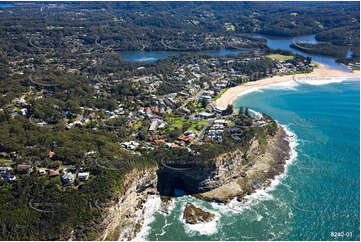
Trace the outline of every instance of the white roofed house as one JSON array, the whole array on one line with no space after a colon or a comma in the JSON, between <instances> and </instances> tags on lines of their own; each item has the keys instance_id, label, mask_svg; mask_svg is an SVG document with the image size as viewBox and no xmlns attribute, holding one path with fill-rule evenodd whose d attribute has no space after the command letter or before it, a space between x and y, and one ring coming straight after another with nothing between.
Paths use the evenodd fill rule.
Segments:
<instances>
[{"instance_id":1,"label":"white roofed house","mask_svg":"<svg viewBox=\"0 0 361 242\"><path fill-rule=\"evenodd\" d=\"M135 150L140 144L138 142L134 141L128 141L130 142L125 142L121 143L121 146L127 149L131 150Z\"/></svg>"},{"instance_id":2,"label":"white roofed house","mask_svg":"<svg viewBox=\"0 0 361 242\"><path fill-rule=\"evenodd\" d=\"M75 175L69 172L70 173L64 172L61 177L61 179L65 185L69 185L73 183L74 183L75 179Z\"/></svg>"},{"instance_id":3,"label":"white roofed house","mask_svg":"<svg viewBox=\"0 0 361 242\"><path fill-rule=\"evenodd\" d=\"M78 176L79 180L83 181L88 180L90 174L88 173L90 172L81 172L83 173L78 173Z\"/></svg>"},{"instance_id":4,"label":"white roofed house","mask_svg":"<svg viewBox=\"0 0 361 242\"><path fill-rule=\"evenodd\" d=\"M158 126L158 121L153 121L150 126L149 131L156 131Z\"/></svg>"},{"instance_id":5,"label":"white roofed house","mask_svg":"<svg viewBox=\"0 0 361 242\"><path fill-rule=\"evenodd\" d=\"M199 115L198 116L202 118L209 118L214 116L214 114L212 113L205 112L201 112L197 114Z\"/></svg>"}]
</instances>

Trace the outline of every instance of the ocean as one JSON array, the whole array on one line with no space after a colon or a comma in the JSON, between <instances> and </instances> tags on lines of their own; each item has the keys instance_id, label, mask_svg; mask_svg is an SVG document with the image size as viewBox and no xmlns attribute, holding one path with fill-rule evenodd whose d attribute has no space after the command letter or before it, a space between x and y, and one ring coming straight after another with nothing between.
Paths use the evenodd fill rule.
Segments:
<instances>
[{"instance_id":1,"label":"ocean","mask_svg":"<svg viewBox=\"0 0 361 242\"><path fill-rule=\"evenodd\" d=\"M337 79L298 83L292 82L267 87L240 97L233 103L235 108L242 106L248 107L258 112L264 112L270 115L280 123L291 134L290 141L292 148L291 158L287 163L286 172L275 180L267 191L262 190L251 195L246 203L241 203L234 201L227 205L205 202L190 196L180 196L175 198L170 214L164 214L158 211L160 201L158 197L151 198L147 203L145 222L141 232L136 239L157 240L360 240L360 94L360 79L341 79ZM216 215L216 219L210 223L199 225L186 225L182 218L182 212L187 201Z\"/></svg>"}]
</instances>

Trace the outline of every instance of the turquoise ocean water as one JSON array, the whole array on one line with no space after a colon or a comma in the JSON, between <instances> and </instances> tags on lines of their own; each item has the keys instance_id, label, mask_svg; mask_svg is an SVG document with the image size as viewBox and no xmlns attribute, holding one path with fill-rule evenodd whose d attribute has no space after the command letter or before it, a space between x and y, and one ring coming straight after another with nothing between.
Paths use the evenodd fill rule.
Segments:
<instances>
[{"instance_id":1,"label":"turquoise ocean water","mask_svg":"<svg viewBox=\"0 0 361 242\"><path fill-rule=\"evenodd\" d=\"M244 204L233 201L228 206L212 203L207 203L188 196L181 196L176 198L171 211L169 215L150 211L159 207L159 198L149 205L149 214L145 221L145 225L140 236L148 240L360 240L360 199L360 148L360 78L343 80L333 80L334 82L322 85L299 84L292 82L259 90L240 97L233 103L235 107L246 106L258 112L264 112L272 116L295 135L290 139L294 148L293 157L287 166L286 173L274 181L269 191L260 191L250 197L248 202ZM182 211L187 201L193 202L197 206L216 214L217 220L208 224L193 226L185 225L182 220ZM333 237L332 232L340 232L338 237Z\"/></svg>"}]
</instances>

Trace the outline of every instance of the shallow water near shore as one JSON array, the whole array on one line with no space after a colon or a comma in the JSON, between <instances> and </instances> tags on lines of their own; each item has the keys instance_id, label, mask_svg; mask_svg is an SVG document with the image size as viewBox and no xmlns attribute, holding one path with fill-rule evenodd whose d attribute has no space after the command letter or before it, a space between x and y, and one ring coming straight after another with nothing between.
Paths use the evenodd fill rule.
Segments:
<instances>
[{"instance_id":1,"label":"shallow water near shore","mask_svg":"<svg viewBox=\"0 0 361 242\"><path fill-rule=\"evenodd\" d=\"M153 214L152 220L148 225L143 238L149 240L360 240L359 222L360 206L359 194L360 188L359 180L360 162L360 127L360 78L354 78L330 83L322 82L315 86L308 83L301 84L292 82L280 85L274 85L240 97L234 101L234 107L247 106L256 111L268 113L281 124L286 126L289 131L295 134L292 138L297 144L294 149L298 154L287 167L285 175L278 178L267 192L260 191L252 195L247 203L233 201L228 205L208 203L189 196L181 196L176 198L171 211L168 215L157 212ZM216 214L217 220L203 226L191 226L185 225L182 219L183 206L190 201L196 206ZM343 232L343 237L332 237L331 232Z\"/></svg>"}]
</instances>

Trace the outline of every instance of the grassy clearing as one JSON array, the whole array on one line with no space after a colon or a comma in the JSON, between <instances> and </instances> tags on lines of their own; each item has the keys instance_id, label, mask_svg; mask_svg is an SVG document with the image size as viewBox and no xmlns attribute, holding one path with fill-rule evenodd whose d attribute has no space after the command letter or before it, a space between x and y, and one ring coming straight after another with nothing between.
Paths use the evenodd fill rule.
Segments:
<instances>
[{"instance_id":1,"label":"grassy clearing","mask_svg":"<svg viewBox=\"0 0 361 242\"><path fill-rule=\"evenodd\" d=\"M47 26L47 28L46 26L47 30L55 30L53 29L57 30L61 30L65 28L61 26Z\"/></svg>"},{"instance_id":2,"label":"grassy clearing","mask_svg":"<svg viewBox=\"0 0 361 242\"><path fill-rule=\"evenodd\" d=\"M282 62L287 60L295 58L293 56L289 56L278 54L269 54L271 55L267 55L265 56L274 60L276 60Z\"/></svg>"},{"instance_id":3,"label":"grassy clearing","mask_svg":"<svg viewBox=\"0 0 361 242\"><path fill-rule=\"evenodd\" d=\"M292 16L297 16L299 14L295 12L293 12L289 14Z\"/></svg>"},{"instance_id":4,"label":"grassy clearing","mask_svg":"<svg viewBox=\"0 0 361 242\"><path fill-rule=\"evenodd\" d=\"M215 101L223 95L229 88L225 88L221 90L218 95L217 95L213 97L212 98L212 99L210 100Z\"/></svg>"},{"instance_id":5,"label":"grassy clearing","mask_svg":"<svg viewBox=\"0 0 361 242\"><path fill-rule=\"evenodd\" d=\"M118 229L115 230L109 234L107 236L105 239L105 241L115 241L119 240L120 232L119 233Z\"/></svg>"},{"instance_id":6,"label":"grassy clearing","mask_svg":"<svg viewBox=\"0 0 361 242\"><path fill-rule=\"evenodd\" d=\"M201 130L199 131L195 128L199 125L202 125L204 127L208 125L208 122L203 120L202 120L198 122L192 122L191 128L190 126L187 130L188 131L192 131L198 134L202 131Z\"/></svg>"},{"instance_id":7,"label":"grassy clearing","mask_svg":"<svg viewBox=\"0 0 361 242\"><path fill-rule=\"evenodd\" d=\"M171 117L167 119L167 123L168 123L170 127L169 126L169 130L174 130L175 128L182 129L184 123L188 121L187 120L183 118Z\"/></svg>"},{"instance_id":8,"label":"grassy clearing","mask_svg":"<svg viewBox=\"0 0 361 242\"><path fill-rule=\"evenodd\" d=\"M226 32L227 31L235 31L235 26L233 24L229 23L225 23Z\"/></svg>"},{"instance_id":9,"label":"grassy clearing","mask_svg":"<svg viewBox=\"0 0 361 242\"><path fill-rule=\"evenodd\" d=\"M142 121L138 121L133 127L135 128L133 129L137 129L141 128L142 125Z\"/></svg>"},{"instance_id":10,"label":"grassy clearing","mask_svg":"<svg viewBox=\"0 0 361 242\"><path fill-rule=\"evenodd\" d=\"M175 129L175 128L182 129L183 129L183 126L190 127L186 130L189 131L193 131L197 133L198 134L201 132L196 129L196 128L198 125L202 125L204 128L208 123L208 122L203 120L197 121L198 122L194 121L187 120L183 118L181 118L171 117L167 119L167 124L168 122L169 128L167 128L171 131Z\"/></svg>"}]
</instances>

